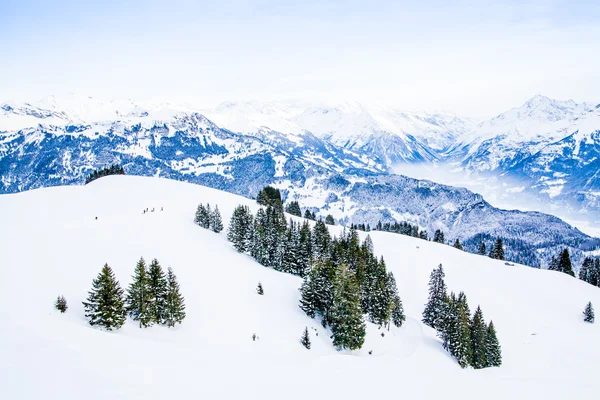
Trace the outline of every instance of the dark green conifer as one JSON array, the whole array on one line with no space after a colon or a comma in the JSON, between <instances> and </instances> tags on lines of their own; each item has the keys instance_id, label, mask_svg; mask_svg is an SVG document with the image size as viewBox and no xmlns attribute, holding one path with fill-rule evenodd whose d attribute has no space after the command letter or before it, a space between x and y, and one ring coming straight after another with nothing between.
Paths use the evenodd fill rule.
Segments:
<instances>
[{"instance_id":1,"label":"dark green conifer","mask_svg":"<svg viewBox=\"0 0 600 400\"><path fill-rule=\"evenodd\" d=\"M459 240L460 239L456 239L453 246L454 247L460 250L463 250L463 248Z\"/></svg>"},{"instance_id":2,"label":"dark green conifer","mask_svg":"<svg viewBox=\"0 0 600 400\"><path fill-rule=\"evenodd\" d=\"M150 304L149 311L152 322L161 324L165 322L166 314L167 281L164 273L157 259L153 259L150 265L148 273L148 280Z\"/></svg>"},{"instance_id":3,"label":"dark green conifer","mask_svg":"<svg viewBox=\"0 0 600 400\"><path fill-rule=\"evenodd\" d=\"M93 280L93 286L86 301L83 303L85 311L85 316L89 319L89 324L93 326L98 325L108 330L119 329L125 321L126 316L124 305L123 292L111 269L106 263L97 278Z\"/></svg>"},{"instance_id":4,"label":"dark green conifer","mask_svg":"<svg viewBox=\"0 0 600 400\"><path fill-rule=\"evenodd\" d=\"M585 322L594 323L595 317L593 307L591 302L588 302L583 313L584 315L584 320Z\"/></svg>"},{"instance_id":5,"label":"dark green conifer","mask_svg":"<svg viewBox=\"0 0 600 400\"><path fill-rule=\"evenodd\" d=\"M251 251L253 239L253 217L250 209L246 206L241 205L235 208L228 228L227 237L237 251L243 253Z\"/></svg>"},{"instance_id":6,"label":"dark green conifer","mask_svg":"<svg viewBox=\"0 0 600 400\"><path fill-rule=\"evenodd\" d=\"M568 249L565 248L561 253L559 258L558 261L558 269L559 271L567 274L572 276L576 276L575 275L572 269L572 265Z\"/></svg>"},{"instance_id":7,"label":"dark green conifer","mask_svg":"<svg viewBox=\"0 0 600 400\"><path fill-rule=\"evenodd\" d=\"M473 316L471 323L471 336L472 358L471 366L476 369L484 368L487 366L486 341L487 328L481 308L478 306Z\"/></svg>"},{"instance_id":8,"label":"dark green conifer","mask_svg":"<svg viewBox=\"0 0 600 400\"><path fill-rule=\"evenodd\" d=\"M501 348L496 335L496 331L493 322L490 322L487 330L486 337L486 355L487 359L486 366L489 367L496 367L501 365L502 361L501 352Z\"/></svg>"},{"instance_id":9,"label":"dark green conifer","mask_svg":"<svg viewBox=\"0 0 600 400\"><path fill-rule=\"evenodd\" d=\"M486 255L487 254L485 242L481 241L478 248L478 254L482 255Z\"/></svg>"},{"instance_id":10,"label":"dark green conifer","mask_svg":"<svg viewBox=\"0 0 600 400\"><path fill-rule=\"evenodd\" d=\"M363 318L360 300L360 291L354 274L347 266L342 265L338 271L335 282L334 289L333 305L331 312L333 343L338 349L348 349L353 350L360 349L363 345L366 332L366 327Z\"/></svg>"},{"instance_id":11,"label":"dark green conifer","mask_svg":"<svg viewBox=\"0 0 600 400\"><path fill-rule=\"evenodd\" d=\"M434 237L433 241L439 243L445 243L444 233L439 229L437 229L434 233Z\"/></svg>"},{"instance_id":12,"label":"dark green conifer","mask_svg":"<svg viewBox=\"0 0 600 400\"><path fill-rule=\"evenodd\" d=\"M307 349L310 349L311 347L311 343L309 333L307 328L306 326L300 341L303 346Z\"/></svg>"},{"instance_id":13,"label":"dark green conifer","mask_svg":"<svg viewBox=\"0 0 600 400\"><path fill-rule=\"evenodd\" d=\"M330 214L328 214L325 219L325 223L328 225L335 225L335 221L332 215Z\"/></svg>"},{"instance_id":14,"label":"dark green conifer","mask_svg":"<svg viewBox=\"0 0 600 400\"><path fill-rule=\"evenodd\" d=\"M429 296L428 301L423 312L423 322L427 325L437 330L441 326L441 322L444 318L444 314L447 305L446 298L447 298L446 287L444 280L445 275L441 263L437 269L433 270L430 276L429 285Z\"/></svg>"},{"instance_id":15,"label":"dark green conifer","mask_svg":"<svg viewBox=\"0 0 600 400\"><path fill-rule=\"evenodd\" d=\"M302 215L301 209L299 204L298 201L293 201L286 205L285 211L290 214L296 216L301 217Z\"/></svg>"},{"instance_id":16,"label":"dark green conifer","mask_svg":"<svg viewBox=\"0 0 600 400\"><path fill-rule=\"evenodd\" d=\"M177 277L169 266L167 273L167 283L164 320L168 327L174 327L176 323L181 323L186 316L184 298L180 292L180 287L177 281Z\"/></svg>"},{"instance_id":17,"label":"dark green conifer","mask_svg":"<svg viewBox=\"0 0 600 400\"><path fill-rule=\"evenodd\" d=\"M218 206L215 206L215 208L211 214L210 223L210 227L212 231L218 233L222 231L223 229L223 224L222 219Z\"/></svg>"},{"instance_id":18,"label":"dark green conifer","mask_svg":"<svg viewBox=\"0 0 600 400\"><path fill-rule=\"evenodd\" d=\"M62 296L58 296L55 302L55 308L61 312L62 313L66 312L66 311L68 308L66 299L61 295Z\"/></svg>"},{"instance_id":19,"label":"dark green conifer","mask_svg":"<svg viewBox=\"0 0 600 400\"><path fill-rule=\"evenodd\" d=\"M152 325L153 321L151 311L152 301L146 264L143 258L140 258L136 266L132 282L129 287L126 299L126 311L133 320L139 322L140 329Z\"/></svg>"},{"instance_id":20,"label":"dark green conifer","mask_svg":"<svg viewBox=\"0 0 600 400\"><path fill-rule=\"evenodd\" d=\"M260 295L264 295L264 290L261 282L259 282L257 286L257 290L256 288L258 294Z\"/></svg>"}]
</instances>

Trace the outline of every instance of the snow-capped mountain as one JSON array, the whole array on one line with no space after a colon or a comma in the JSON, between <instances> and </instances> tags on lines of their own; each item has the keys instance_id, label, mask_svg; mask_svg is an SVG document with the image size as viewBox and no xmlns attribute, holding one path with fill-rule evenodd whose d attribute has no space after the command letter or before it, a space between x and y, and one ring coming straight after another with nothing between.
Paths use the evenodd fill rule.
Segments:
<instances>
[{"instance_id":1,"label":"snow-capped mountain","mask_svg":"<svg viewBox=\"0 0 600 400\"><path fill-rule=\"evenodd\" d=\"M111 176L80 186L49 188L0 197L0 242L8 251L0 251L0 349L3 398L60 400L143 399L153 400L177 398L270 400L279 399L339 398L358 399L390 397L391 392L422 399L458 398L499 400L524 398L593 400L597 397L596 363L600 355L598 341L600 325L583 322L582 310L589 301L600 305L600 289L557 271L537 270L467 253L441 244L383 232L370 232L376 255L385 258L387 268L395 277L407 320L400 328L383 329L367 321L364 346L356 351L337 351L331 342L331 330L305 315L299 307L301 278L261 266L250 257L236 252L225 236L194 225L193 216L198 203L207 202L220 208L226 229L234 208L241 203L256 213L258 206L255 201L198 185L158 178ZM108 263L124 291L129 287L136 262L156 258L165 269L171 267L177 275L187 312L183 323L172 328L157 325L143 329L129 318L120 330L108 332L89 326L82 304L103 264ZM461 369L443 348L435 331L421 322L424 305L427 301L429 274L442 263L449 291L466 293L472 313L479 304L487 322L493 320L502 350L502 367L479 369ZM67 298L68 310L63 315L51 307L58 294ZM307 326L312 344L310 351L300 345L300 337ZM328 227L332 235L340 235L342 227ZM256 285L261 282L265 295L257 296ZM141 213L147 207L165 211Z\"/></svg>"},{"instance_id":2,"label":"snow-capped mountain","mask_svg":"<svg viewBox=\"0 0 600 400\"><path fill-rule=\"evenodd\" d=\"M570 246L577 261L581 251L593 247L591 238L554 217L545 214L498 210L468 190L390 174L385 165L368 153L346 149L307 131L288 135L262 127L254 133L237 133L221 128L200 113L164 106L151 107L131 106L132 110L148 110L134 115L130 110L120 112L116 120L105 120L105 113L84 117L97 122L75 123L85 114L65 112L67 125L45 125L45 118L39 117L37 126L0 134L0 192L9 193L47 186L81 183L92 170L115 163L123 165L127 174L164 177L196 183L251 197L268 183L280 187L288 200L296 199L322 217L331 213L339 221L346 223L368 223L374 226L378 222L409 221L432 233L436 228L445 231L449 240L459 239L475 247L477 235L499 236L516 241L507 250L519 255L519 261L535 266L545 265L548 257L560 246Z\"/></svg>"},{"instance_id":3,"label":"snow-capped mountain","mask_svg":"<svg viewBox=\"0 0 600 400\"><path fill-rule=\"evenodd\" d=\"M224 103L214 109L203 110L203 113L220 125L241 133L253 133L264 127L286 134L297 134L308 131L341 147L379 158L388 165L400 162L420 162L437 160L452 144L455 137L464 133L473 125L473 121L448 114L408 113L385 107L369 106L355 102L330 105L312 105L304 103L274 103L245 102L241 103Z\"/></svg>"}]
</instances>

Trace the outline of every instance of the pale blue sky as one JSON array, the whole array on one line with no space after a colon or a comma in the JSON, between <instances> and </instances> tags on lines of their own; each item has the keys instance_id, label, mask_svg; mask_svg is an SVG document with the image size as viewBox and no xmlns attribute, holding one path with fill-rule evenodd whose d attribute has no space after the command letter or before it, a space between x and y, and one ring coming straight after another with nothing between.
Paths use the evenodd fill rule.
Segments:
<instances>
[{"instance_id":1,"label":"pale blue sky","mask_svg":"<svg viewBox=\"0 0 600 400\"><path fill-rule=\"evenodd\" d=\"M539 93L558 98L600 102L600 6L591 1L431 1L427 2L334 0L274 1L223 0L219 1L58 1L0 0L0 100L36 98L49 94L75 93L119 97L152 98L208 104L225 100L272 100L294 98L322 101L354 100L387 103L408 109L440 109L468 115L490 115L516 105Z\"/></svg>"}]
</instances>

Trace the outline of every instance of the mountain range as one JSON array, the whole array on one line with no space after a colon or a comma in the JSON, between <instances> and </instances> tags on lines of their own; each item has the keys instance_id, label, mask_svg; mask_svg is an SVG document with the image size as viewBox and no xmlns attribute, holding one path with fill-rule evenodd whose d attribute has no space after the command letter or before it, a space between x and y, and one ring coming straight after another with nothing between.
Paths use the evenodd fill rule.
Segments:
<instances>
[{"instance_id":1,"label":"mountain range","mask_svg":"<svg viewBox=\"0 0 600 400\"><path fill-rule=\"evenodd\" d=\"M600 187L598 177L600 110L590 105L556 101L537 95L524 105L487 121L481 122L446 114L417 114L351 103L331 107L280 103L225 103L213 109L198 109L165 103L141 105L132 101L102 101L95 98L49 98L37 103L5 103L0 106L0 193L11 193L48 186L81 183L92 170L115 163L123 165L128 174L165 177L197 183L251 197L267 184L278 186L287 200L296 200L322 217L330 213L340 223L364 223L373 226L378 222L408 221L430 232L441 228L451 240L460 239L473 251L480 241L500 236L512 241L507 250L513 260L534 266L542 266L562 246L569 246L577 262L583 253L598 246L593 239L555 217L540 213L501 210L490 205L479 195L468 190L393 174L392 167L399 163L449 163L472 174L497 172L510 175L529 183L526 190L557 202L591 212L597 212Z\"/></svg>"}]
</instances>

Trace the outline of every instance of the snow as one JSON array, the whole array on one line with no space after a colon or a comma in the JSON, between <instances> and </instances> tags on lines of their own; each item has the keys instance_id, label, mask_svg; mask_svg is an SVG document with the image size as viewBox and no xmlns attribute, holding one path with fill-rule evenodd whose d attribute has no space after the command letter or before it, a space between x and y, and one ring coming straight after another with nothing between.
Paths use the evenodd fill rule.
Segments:
<instances>
[{"instance_id":1,"label":"snow","mask_svg":"<svg viewBox=\"0 0 600 400\"><path fill-rule=\"evenodd\" d=\"M525 398L564 399L596 399L596 365L600 355L600 324L584 324L581 313L588 300L600 306L600 290L560 273L513 266L437 244L391 233L371 232L377 255L384 255L388 268L395 274L408 319L404 326L381 335L370 323L364 348L356 352L337 352L320 323L305 316L298 307L300 279L259 266L247 256L236 253L225 239L225 233L216 234L193 224L193 215L198 202L218 204L226 225L234 207L240 203L258 209L251 200L204 187L158 178L115 176L100 179L86 186L58 187L0 196L0 238L4 251L0 251L0 349L3 398L15 399L153 399L176 398L243 399L371 398L384 397L477 399L483 394L490 399ZM178 277L187 307L187 319L174 329L155 327L142 330L129 320L119 332L105 332L87 326L81 303L104 262L110 264L124 289L129 283L138 257L157 258L165 268L171 266ZM433 331L419 322L426 298L429 273L441 262L444 266L450 290L466 292L472 310L480 303L487 321L493 319L503 351L503 367L483 370L461 369L442 348ZM58 294L65 295L70 309L64 315L51 307ZM304 327L309 326L313 347L309 352L298 343ZM260 280L266 293L259 297L254 290ZM145 207L165 210L142 214ZM254 332L260 337L255 343L251 338Z\"/></svg>"}]
</instances>

